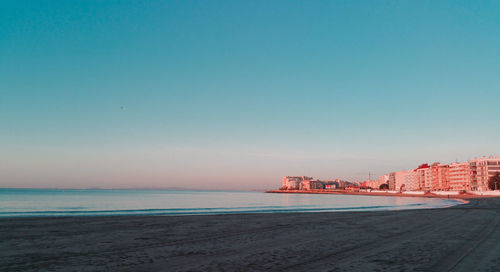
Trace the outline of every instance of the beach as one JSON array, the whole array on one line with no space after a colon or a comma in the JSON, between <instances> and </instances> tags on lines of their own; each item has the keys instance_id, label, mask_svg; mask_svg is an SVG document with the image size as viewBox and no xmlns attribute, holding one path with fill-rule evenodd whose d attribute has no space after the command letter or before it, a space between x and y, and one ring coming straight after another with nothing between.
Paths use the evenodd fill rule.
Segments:
<instances>
[{"instance_id":1,"label":"beach","mask_svg":"<svg viewBox=\"0 0 500 272\"><path fill-rule=\"evenodd\" d=\"M420 210L320 213L286 213L174 216L128 216L5 218L0 219L0 271L500 271L500 198L474 198L469 203L448 208Z\"/></svg>"}]
</instances>

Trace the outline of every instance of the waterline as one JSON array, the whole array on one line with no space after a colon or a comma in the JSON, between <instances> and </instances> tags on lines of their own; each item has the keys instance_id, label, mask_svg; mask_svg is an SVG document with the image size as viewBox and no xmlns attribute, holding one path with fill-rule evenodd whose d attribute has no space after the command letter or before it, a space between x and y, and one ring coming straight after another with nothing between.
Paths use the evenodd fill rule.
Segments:
<instances>
[{"instance_id":1,"label":"waterline","mask_svg":"<svg viewBox=\"0 0 500 272\"><path fill-rule=\"evenodd\" d=\"M419 209L447 207L463 203L453 199L438 199L371 196L341 195L276 194L267 194L260 192L197 191L143 190L70 190L45 189L0 189L0 217L32 217L55 216L92 216L115 215L189 215L212 214L263 213L308 212L333 212Z\"/></svg>"}]
</instances>

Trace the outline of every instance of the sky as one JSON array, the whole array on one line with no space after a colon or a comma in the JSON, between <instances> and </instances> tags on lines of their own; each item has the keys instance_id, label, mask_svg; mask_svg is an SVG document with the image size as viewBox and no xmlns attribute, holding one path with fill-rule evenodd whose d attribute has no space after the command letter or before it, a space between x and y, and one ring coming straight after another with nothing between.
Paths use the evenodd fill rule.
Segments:
<instances>
[{"instance_id":1,"label":"sky","mask_svg":"<svg viewBox=\"0 0 500 272\"><path fill-rule=\"evenodd\" d=\"M1 1L0 6L0 187L117 188L138 188L173 187L238 190L278 188L284 175L307 175L322 179L339 178L352 181L368 179L368 172L379 175L393 171L412 169L422 163L462 161L481 156L500 155L500 1L90 1L51 1Z\"/></svg>"}]
</instances>

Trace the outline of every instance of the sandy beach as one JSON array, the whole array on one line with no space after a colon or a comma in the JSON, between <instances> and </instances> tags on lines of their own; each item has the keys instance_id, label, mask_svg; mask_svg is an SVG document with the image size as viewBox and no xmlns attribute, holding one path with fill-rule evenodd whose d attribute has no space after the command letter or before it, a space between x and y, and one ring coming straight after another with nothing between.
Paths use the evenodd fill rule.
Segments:
<instances>
[{"instance_id":1,"label":"sandy beach","mask_svg":"<svg viewBox=\"0 0 500 272\"><path fill-rule=\"evenodd\" d=\"M471 199L470 203L442 209L370 212L258 214L236 215L174 216L126 216L37 218L0 218L0 271L7 271L500 271L500 198L483 199Z\"/></svg>"}]
</instances>

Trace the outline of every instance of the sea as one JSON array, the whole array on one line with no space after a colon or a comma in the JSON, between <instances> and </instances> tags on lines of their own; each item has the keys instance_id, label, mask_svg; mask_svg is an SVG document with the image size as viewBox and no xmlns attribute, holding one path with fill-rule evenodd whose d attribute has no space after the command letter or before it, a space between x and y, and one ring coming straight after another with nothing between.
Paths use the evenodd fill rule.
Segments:
<instances>
[{"instance_id":1,"label":"sea","mask_svg":"<svg viewBox=\"0 0 500 272\"><path fill-rule=\"evenodd\" d=\"M93 216L116 215L192 215L215 214L268 213L299 212L330 212L423 209L447 207L463 203L452 199L443 199L412 197L396 197L374 196L318 194L281 194L250 191L207 191L185 190L141 190L119 189L0 189L0 217L32 217L55 216Z\"/></svg>"}]
</instances>

